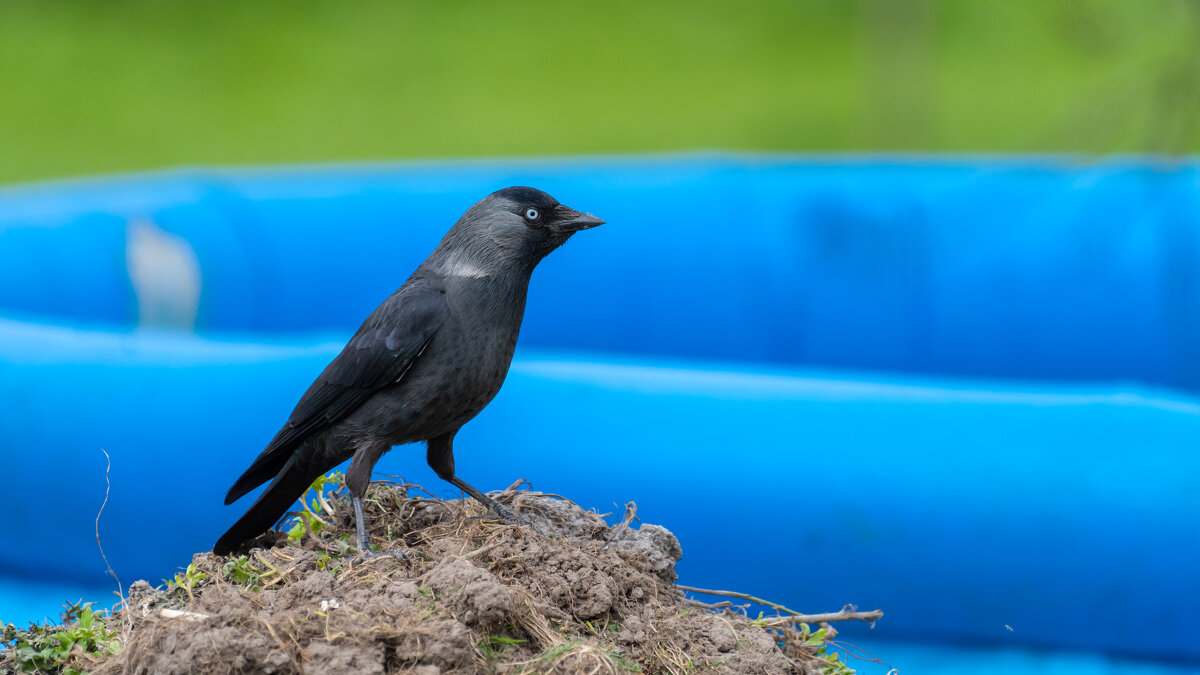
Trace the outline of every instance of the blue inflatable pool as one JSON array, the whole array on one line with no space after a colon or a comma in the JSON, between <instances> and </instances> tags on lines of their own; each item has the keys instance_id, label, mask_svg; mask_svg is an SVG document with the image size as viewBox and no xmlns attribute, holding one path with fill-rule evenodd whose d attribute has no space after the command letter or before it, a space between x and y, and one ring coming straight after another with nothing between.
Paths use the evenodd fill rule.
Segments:
<instances>
[{"instance_id":1,"label":"blue inflatable pool","mask_svg":"<svg viewBox=\"0 0 1200 675\"><path fill-rule=\"evenodd\" d=\"M887 612L875 631L847 626L847 638L1009 648L1076 650L1175 663L1173 673L1200 662L1200 525L1200 164L1126 160L1084 164L1067 159L846 159L701 155L642 158L400 164L288 169L181 171L0 189L0 450L10 471L6 543L0 550L0 620L17 621L52 613L66 591L109 592L93 521L105 493L106 449L112 486L99 528L105 552L121 580L166 578L213 542L245 505L222 506L223 492L268 441L304 389L376 304L400 284L468 205L501 186L529 183L610 223L576 237L535 273L518 357L503 391L455 443L460 476L484 489L501 489L520 477L604 512L633 499L645 520L668 526L684 544L683 583L734 588L817 612L851 603ZM397 448L377 467L452 497L415 448Z\"/></svg>"}]
</instances>

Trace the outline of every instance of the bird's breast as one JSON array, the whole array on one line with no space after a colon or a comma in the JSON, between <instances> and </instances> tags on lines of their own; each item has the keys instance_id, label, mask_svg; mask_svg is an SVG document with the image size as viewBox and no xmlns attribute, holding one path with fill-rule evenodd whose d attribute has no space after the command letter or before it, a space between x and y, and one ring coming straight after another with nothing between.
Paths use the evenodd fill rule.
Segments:
<instances>
[{"instance_id":1,"label":"bird's breast","mask_svg":"<svg viewBox=\"0 0 1200 675\"><path fill-rule=\"evenodd\" d=\"M524 308L525 294L490 292L464 293L469 287L449 296L447 317L413 367L386 395L394 438L409 440L429 438L456 429L479 413L498 393L506 377L515 350Z\"/></svg>"}]
</instances>

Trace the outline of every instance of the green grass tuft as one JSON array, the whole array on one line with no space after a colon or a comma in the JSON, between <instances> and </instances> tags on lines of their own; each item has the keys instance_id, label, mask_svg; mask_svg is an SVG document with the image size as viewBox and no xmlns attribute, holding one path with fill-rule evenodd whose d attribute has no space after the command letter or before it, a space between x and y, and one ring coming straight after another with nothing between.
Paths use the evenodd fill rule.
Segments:
<instances>
[{"instance_id":1,"label":"green grass tuft","mask_svg":"<svg viewBox=\"0 0 1200 675\"><path fill-rule=\"evenodd\" d=\"M62 673L66 675L80 675L83 671L77 668L86 657L97 657L117 654L122 649L115 630L108 628L105 620L106 612L94 612L91 607L92 603L67 604L61 625L46 625L30 624L29 628L22 630L11 624L4 625L1 639L7 650L0 662L0 671L12 666L19 673Z\"/></svg>"}]
</instances>

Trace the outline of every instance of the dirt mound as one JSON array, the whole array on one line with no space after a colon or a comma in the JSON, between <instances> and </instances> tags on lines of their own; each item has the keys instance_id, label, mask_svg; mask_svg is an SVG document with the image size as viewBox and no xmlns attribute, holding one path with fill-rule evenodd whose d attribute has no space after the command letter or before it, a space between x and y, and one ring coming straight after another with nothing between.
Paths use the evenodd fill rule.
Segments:
<instances>
[{"instance_id":1,"label":"dirt mound","mask_svg":"<svg viewBox=\"0 0 1200 675\"><path fill-rule=\"evenodd\" d=\"M126 607L108 625L123 627L120 653L75 666L91 671L148 674L193 673L542 673L693 672L702 668L719 673L821 673L832 664L818 653L820 641L794 628L771 629L735 611L703 609L675 587L674 563L682 556L678 541L667 529L653 525L632 526L632 511L616 526L560 497L511 489L496 496L545 533L483 517L476 503L411 497L412 486L373 484L365 504L371 540L383 551L403 551L407 559L393 555L359 556L352 547L354 525L350 503L340 497L318 498L291 540L281 533L264 539L269 544L241 556L219 557L203 552L165 588L153 588L143 580L131 587Z\"/></svg>"}]
</instances>

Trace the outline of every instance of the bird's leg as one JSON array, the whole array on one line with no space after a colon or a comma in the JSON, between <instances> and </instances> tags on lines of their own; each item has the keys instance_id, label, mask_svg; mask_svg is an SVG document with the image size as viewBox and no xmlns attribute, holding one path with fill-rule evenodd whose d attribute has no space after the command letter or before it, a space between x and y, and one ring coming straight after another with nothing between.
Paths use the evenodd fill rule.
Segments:
<instances>
[{"instance_id":1,"label":"bird's leg","mask_svg":"<svg viewBox=\"0 0 1200 675\"><path fill-rule=\"evenodd\" d=\"M374 558L388 556L406 560L408 556L401 549L393 549L383 552L376 552L371 549L366 530L361 498L352 495L352 502L355 514L358 545L361 556L368 558Z\"/></svg>"},{"instance_id":2,"label":"bird's leg","mask_svg":"<svg viewBox=\"0 0 1200 675\"><path fill-rule=\"evenodd\" d=\"M456 476L452 445L455 431L441 436L429 439L427 443L427 462L439 477L457 487L487 507L489 511L502 520L508 522L520 523L540 532L528 519L516 515L509 509Z\"/></svg>"},{"instance_id":3,"label":"bird's leg","mask_svg":"<svg viewBox=\"0 0 1200 675\"><path fill-rule=\"evenodd\" d=\"M365 527L365 521L363 513L362 502L358 496L353 496L352 501L355 514L356 525L358 545L359 551L363 553L369 553L371 550Z\"/></svg>"},{"instance_id":4,"label":"bird's leg","mask_svg":"<svg viewBox=\"0 0 1200 675\"><path fill-rule=\"evenodd\" d=\"M485 506L500 519L507 522L519 523L530 527L534 527L529 520L514 513L506 507L456 476L450 476L446 480L462 490Z\"/></svg>"},{"instance_id":5,"label":"bird's leg","mask_svg":"<svg viewBox=\"0 0 1200 675\"><path fill-rule=\"evenodd\" d=\"M361 556L368 558L390 556L402 559L408 558L400 549L393 549L383 552L375 552L371 550L370 543L367 535L362 503L362 499L366 494L370 481L371 470L374 464L389 447L386 443L362 443L356 451L346 473L345 481L350 493L355 515L358 548Z\"/></svg>"}]
</instances>

